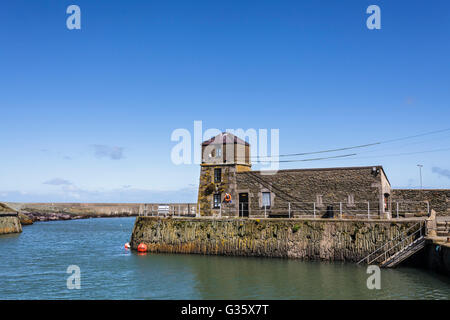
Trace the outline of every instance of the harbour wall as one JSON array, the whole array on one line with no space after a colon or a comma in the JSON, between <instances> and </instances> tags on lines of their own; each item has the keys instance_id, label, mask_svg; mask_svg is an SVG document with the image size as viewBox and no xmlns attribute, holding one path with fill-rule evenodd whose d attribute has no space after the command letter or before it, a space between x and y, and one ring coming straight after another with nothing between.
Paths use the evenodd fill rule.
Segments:
<instances>
[{"instance_id":1,"label":"harbour wall","mask_svg":"<svg viewBox=\"0 0 450 320\"><path fill-rule=\"evenodd\" d=\"M428 269L450 276L450 244L442 243L434 243L436 242L428 244L425 251L425 255L424 259L425 265Z\"/></svg>"},{"instance_id":2,"label":"harbour wall","mask_svg":"<svg viewBox=\"0 0 450 320\"><path fill-rule=\"evenodd\" d=\"M136 250L140 243L146 243L149 252L174 253L187 253L238 256L247 256L295 258L310 260L347 261L356 262L362 259L388 241L398 236L418 221L408 220L397 221L393 220L387 221L381 220L377 221L322 219L253 219L223 218L219 219L207 218L173 218L137 217L135 223L130 242L131 248Z\"/></svg>"},{"instance_id":3,"label":"harbour wall","mask_svg":"<svg viewBox=\"0 0 450 320\"><path fill-rule=\"evenodd\" d=\"M18 217L17 214L7 214L3 215L0 215L0 234L18 233L22 232L22 227Z\"/></svg>"}]
</instances>

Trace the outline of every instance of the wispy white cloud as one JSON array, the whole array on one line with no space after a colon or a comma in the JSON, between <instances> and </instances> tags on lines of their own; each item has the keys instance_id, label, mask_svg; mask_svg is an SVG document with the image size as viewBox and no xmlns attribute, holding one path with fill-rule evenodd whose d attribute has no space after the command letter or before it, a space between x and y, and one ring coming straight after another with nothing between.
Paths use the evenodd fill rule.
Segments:
<instances>
[{"instance_id":1,"label":"wispy white cloud","mask_svg":"<svg viewBox=\"0 0 450 320\"><path fill-rule=\"evenodd\" d=\"M94 149L94 153L97 158L109 158L113 160L119 160L124 158L124 156L123 152L124 148L122 147L96 144L92 146Z\"/></svg>"},{"instance_id":2,"label":"wispy white cloud","mask_svg":"<svg viewBox=\"0 0 450 320\"><path fill-rule=\"evenodd\" d=\"M441 168L439 167L432 167L432 172L438 174L440 176L442 176L450 179L450 170Z\"/></svg>"},{"instance_id":3,"label":"wispy white cloud","mask_svg":"<svg viewBox=\"0 0 450 320\"><path fill-rule=\"evenodd\" d=\"M44 182L42 183L45 184L57 186L68 185L72 185L73 183L67 180L60 178L54 178Z\"/></svg>"}]
</instances>

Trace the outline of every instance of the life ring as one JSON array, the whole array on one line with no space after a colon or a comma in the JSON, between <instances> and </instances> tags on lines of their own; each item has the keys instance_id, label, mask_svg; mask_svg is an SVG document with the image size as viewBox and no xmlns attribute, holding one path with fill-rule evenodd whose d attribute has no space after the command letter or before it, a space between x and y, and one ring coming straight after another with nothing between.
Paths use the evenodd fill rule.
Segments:
<instances>
[{"instance_id":1,"label":"life ring","mask_svg":"<svg viewBox=\"0 0 450 320\"><path fill-rule=\"evenodd\" d=\"M147 252L147 248L148 249L146 244L144 243L140 243L138 246L137 251L140 252Z\"/></svg>"},{"instance_id":2,"label":"life ring","mask_svg":"<svg viewBox=\"0 0 450 320\"><path fill-rule=\"evenodd\" d=\"M225 195L224 201L225 199L225 202L230 202L231 200L231 195L227 193Z\"/></svg>"}]
</instances>

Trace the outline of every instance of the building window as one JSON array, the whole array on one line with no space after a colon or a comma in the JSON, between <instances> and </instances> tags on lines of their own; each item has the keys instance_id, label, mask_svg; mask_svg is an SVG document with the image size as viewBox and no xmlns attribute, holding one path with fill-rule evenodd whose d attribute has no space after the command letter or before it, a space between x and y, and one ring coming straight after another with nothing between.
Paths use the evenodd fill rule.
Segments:
<instances>
[{"instance_id":1,"label":"building window","mask_svg":"<svg viewBox=\"0 0 450 320\"><path fill-rule=\"evenodd\" d=\"M219 193L215 194L214 193L213 200L213 208L220 208L221 198L221 194Z\"/></svg>"},{"instance_id":2,"label":"building window","mask_svg":"<svg viewBox=\"0 0 450 320\"><path fill-rule=\"evenodd\" d=\"M221 157L222 155L222 148L221 147L217 147L216 150L216 157Z\"/></svg>"},{"instance_id":3,"label":"building window","mask_svg":"<svg viewBox=\"0 0 450 320\"><path fill-rule=\"evenodd\" d=\"M214 171L214 179L215 183L217 183L221 182L221 168L215 168Z\"/></svg>"},{"instance_id":4,"label":"building window","mask_svg":"<svg viewBox=\"0 0 450 320\"><path fill-rule=\"evenodd\" d=\"M354 195L353 194L349 194L348 197L348 201L347 199L348 205L354 205L355 203L354 199Z\"/></svg>"},{"instance_id":5,"label":"building window","mask_svg":"<svg viewBox=\"0 0 450 320\"><path fill-rule=\"evenodd\" d=\"M269 192L262 192L262 202L263 208L270 208L271 204L271 193Z\"/></svg>"},{"instance_id":6,"label":"building window","mask_svg":"<svg viewBox=\"0 0 450 320\"><path fill-rule=\"evenodd\" d=\"M323 206L323 196L321 195L317 195L316 200L316 204L319 206Z\"/></svg>"},{"instance_id":7,"label":"building window","mask_svg":"<svg viewBox=\"0 0 450 320\"><path fill-rule=\"evenodd\" d=\"M387 211L389 210L389 195L390 197L389 193L385 193L384 196L384 210Z\"/></svg>"}]
</instances>

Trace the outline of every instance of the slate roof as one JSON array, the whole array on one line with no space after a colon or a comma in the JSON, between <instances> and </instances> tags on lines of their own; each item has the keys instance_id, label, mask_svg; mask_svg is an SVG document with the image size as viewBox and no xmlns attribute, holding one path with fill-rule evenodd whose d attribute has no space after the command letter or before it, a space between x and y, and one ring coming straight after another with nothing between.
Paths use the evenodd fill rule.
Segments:
<instances>
[{"instance_id":1,"label":"slate roof","mask_svg":"<svg viewBox=\"0 0 450 320\"><path fill-rule=\"evenodd\" d=\"M228 132L222 132L222 133L210 139L203 142L201 146L206 146L212 144L231 144L231 143L244 145L249 146L249 143L239 138L233 134Z\"/></svg>"}]
</instances>

